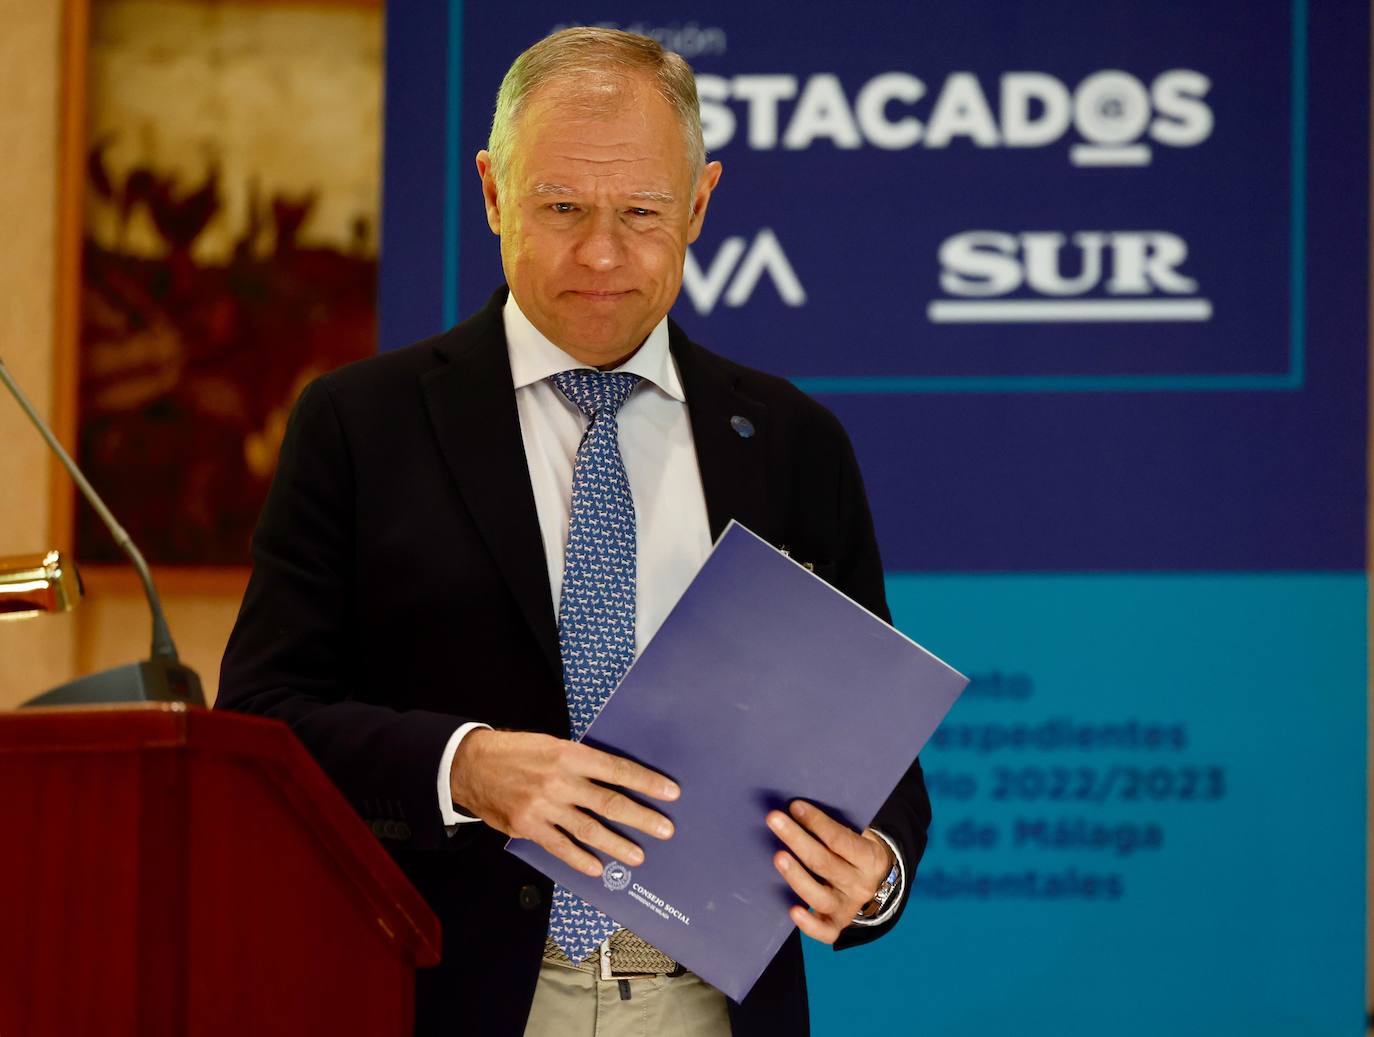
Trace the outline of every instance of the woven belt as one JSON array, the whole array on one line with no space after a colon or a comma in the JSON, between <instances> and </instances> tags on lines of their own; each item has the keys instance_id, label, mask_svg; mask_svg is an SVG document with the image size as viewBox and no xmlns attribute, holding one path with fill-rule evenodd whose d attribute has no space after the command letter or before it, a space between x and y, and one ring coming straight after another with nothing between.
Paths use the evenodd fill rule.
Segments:
<instances>
[{"instance_id":1,"label":"woven belt","mask_svg":"<svg viewBox=\"0 0 1374 1037\"><path fill-rule=\"evenodd\" d=\"M601 949L594 952L581 963L572 962L551 937L546 937L544 960L574 967L598 975L605 980L659 975L678 976L686 971L684 967L629 930L621 928L614 931L608 941L610 954L603 954Z\"/></svg>"}]
</instances>

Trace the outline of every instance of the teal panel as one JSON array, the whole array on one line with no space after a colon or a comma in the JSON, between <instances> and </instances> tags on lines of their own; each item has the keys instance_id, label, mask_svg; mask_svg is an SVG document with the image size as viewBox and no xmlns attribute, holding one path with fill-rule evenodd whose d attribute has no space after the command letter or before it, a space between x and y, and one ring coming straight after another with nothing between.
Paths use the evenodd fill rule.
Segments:
<instances>
[{"instance_id":1,"label":"teal panel","mask_svg":"<svg viewBox=\"0 0 1374 1037\"><path fill-rule=\"evenodd\" d=\"M1360 574L892 576L888 580L893 614L901 629L975 679L923 756L937 819L913 900L899 929L875 945L839 954L808 942L813 1018L817 1034L916 1034L1030 1037L1200 1035L1351 1037L1364 1033L1366 581Z\"/></svg>"}]
</instances>

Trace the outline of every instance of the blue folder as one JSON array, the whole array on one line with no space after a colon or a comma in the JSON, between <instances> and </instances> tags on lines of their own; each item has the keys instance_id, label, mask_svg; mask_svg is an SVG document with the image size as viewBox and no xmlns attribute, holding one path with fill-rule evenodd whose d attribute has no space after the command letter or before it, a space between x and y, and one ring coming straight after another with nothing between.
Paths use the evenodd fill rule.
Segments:
<instances>
[{"instance_id":1,"label":"blue folder","mask_svg":"<svg viewBox=\"0 0 1374 1037\"><path fill-rule=\"evenodd\" d=\"M688 589L618 686L583 739L594 747L637 760L679 782L683 795L674 803L649 802L673 820L677 832L665 843L623 828L618 830L644 849L646 860L635 868L597 853L606 868L598 879L575 872L532 841L511 839L508 850L575 892L737 1001L742 1000L794 927L787 910L798 900L771 863L781 844L764 823L767 812L797 798L808 799L858 830L866 827L968 682L966 678L739 524L731 522Z\"/></svg>"}]
</instances>

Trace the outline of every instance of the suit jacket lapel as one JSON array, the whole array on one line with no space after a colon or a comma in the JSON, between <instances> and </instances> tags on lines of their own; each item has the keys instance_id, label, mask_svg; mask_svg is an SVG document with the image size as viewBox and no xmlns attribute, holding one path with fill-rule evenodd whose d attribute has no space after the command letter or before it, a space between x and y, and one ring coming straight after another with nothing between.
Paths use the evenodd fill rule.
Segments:
<instances>
[{"instance_id":1,"label":"suit jacket lapel","mask_svg":"<svg viewBox=\"0 0 1374 1037\"><path fill-rule=\"evenodd\" d=\"M670 320L670 346L683 381L713 542L733 518L765 538L770 534L769 491L772 435L767 406L741 393L727 363L691 342L677 325Z\"/></svg>"},{"instance_id":2,"label":"suit jacket lapel","mask_svg":"<svg viewBox=\"0 0 1374 1037\"><path fill-rule=\"evenodd\" d=\"M422 377L423 392L442 455L461 492L476 525L551 668L561 682L561 662L546 561L520 428L501 314L506 294L504 288L477 314L442 337L434 350L445 362ZM727 363L690 342L679 327L670 321L670 346L683 381L713 541L733 518L766 538L770 533L769 490L772 434L767 406L741 392Z\"/></svg>"},{"instance_id":3,"label":"suit jacket lapel","mask_svg":"<svg viewBox=\"0 0 1374 1037\"><path fill-rule=\"evenodd\" d=\"M506 292L502 290L474 317L446 334L434 349L447 361L422 377L427 408L444 458L457 483L476 525L549 664L561 682L561 664L545 556L520 427L501 314Z\"/></svg>"}]
</instances>

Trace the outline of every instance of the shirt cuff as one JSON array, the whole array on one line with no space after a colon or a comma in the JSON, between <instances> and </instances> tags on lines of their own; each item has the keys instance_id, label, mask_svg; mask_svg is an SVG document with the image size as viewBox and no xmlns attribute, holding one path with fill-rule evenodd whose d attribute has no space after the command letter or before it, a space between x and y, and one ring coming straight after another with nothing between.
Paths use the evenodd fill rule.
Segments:
<instances>
[{"instance_id":1,"label":"shirt cuff","mask_svg":"<svg viewBox=\"0 0 1374 1037\"><path fill-rule=\"evenodd\" d=\"M453 806L450 780L453 762L460 744L467 734L478 728L491 729L490 725L474 722L469 722L461 725L451 736L441 757L438 774L437 789L440 812L444 825L450 829L450 834L460 824L479 821L481 819L460 813Z\"/></svg>"},{"instance_id":2,"label":"shirt cuff","mask_svg":"<svg viewBox=\"0 0 1374 1037\"><path fill-rule=\"evenodd\" d=\"M894 855L897 874L897 886L879 914L871 918L855 917L850 924L860 926L876 926L884 924L892 918L906 893L907 887L906 871L902 854L895 841L878 829L869 829L891 849Z\"/></svg>"}]
</instances>

